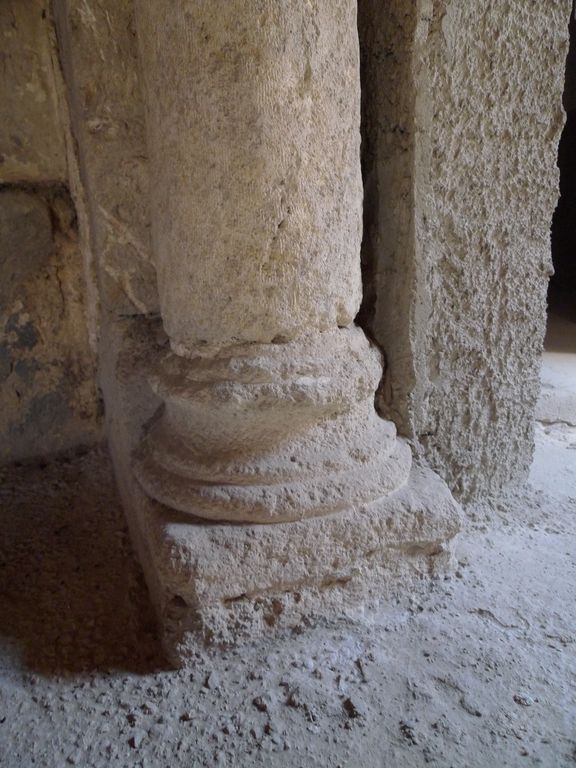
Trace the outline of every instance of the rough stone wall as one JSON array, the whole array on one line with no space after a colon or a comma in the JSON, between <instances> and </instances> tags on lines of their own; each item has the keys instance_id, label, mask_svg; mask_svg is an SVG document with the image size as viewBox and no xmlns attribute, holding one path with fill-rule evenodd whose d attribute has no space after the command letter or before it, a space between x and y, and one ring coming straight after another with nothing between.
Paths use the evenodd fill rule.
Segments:
<instances>
[{"instance_id":1,"label":"rough stone wall","mask_svg":"<svg viewBox=\"0 0 576 768\"><path fill-rule=\"evenodd\" d=\"M516 0L470 3L465 0L418 0L412 3L390 2L383 8L373 0L360 0L360 27L363 54L365 169L367 199L364 253L366 282L371 286L373 301L364 308L364 318L386 354L387 370L379 404L415 442L461 498L494 491L524 475L531 460L533 419L544 330L546 288L551 268L549 228L558 193L556 151L563 120L561 104L570 4L569 0L532 3ZM371 32L369 16L379 12L378 33ZM397 83L403 90L401 98L395 94Z\"/></svg>"},{"instance_id":2,"label":"rough stone wall","mask_svg":"<svg viewBox=\"0 0 576 768\"><path fill-rule=\"evenodd\" d=\"M2 120L0 124L0 462L60 451L99 439L100 408L95 379L95 353L89 339L83 257L78 235L77 212L69 191L70 149L48 2L44 0L6 0L0 6L0 34L2 49Z\"/></svg>"},{"instance_id":3,"label":"rough stone wall","mask_svg":"<svg viewBox=\"0 0 576 768\"><path fill-rule=\"evenodd\" d=\"M76 143L82 192L85 197L87 217L86 224L95 261L95 269L105 326L106 315L119 316L158 312L156 273L151 262L148 169L143 105L138 72L133 0L55 0L54 7L59 47L72 123L72 132Z\"/></svg>"}]
</instances>

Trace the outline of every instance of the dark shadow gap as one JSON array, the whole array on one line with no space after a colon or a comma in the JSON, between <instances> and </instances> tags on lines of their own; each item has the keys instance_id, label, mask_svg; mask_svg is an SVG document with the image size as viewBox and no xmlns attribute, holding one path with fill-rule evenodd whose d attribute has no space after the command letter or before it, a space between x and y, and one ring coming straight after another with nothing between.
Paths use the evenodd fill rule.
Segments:
<instances>
[{"instance_id":1,"label":"dark shadow gap","mask_svg":"<svg viewBox=\"0 0 576 768\"><path fill-rule=\"evenodd\" d=\"M573 7L569 24L570 43L566 66L563 104L566 114L566 121L559 144L558 157L558 164L560 172L560 198L553 217L551 232L552 255L554 274L550 282L548 296L549 313L576 321L576 21Z\"/></svg>"}]
</instances>

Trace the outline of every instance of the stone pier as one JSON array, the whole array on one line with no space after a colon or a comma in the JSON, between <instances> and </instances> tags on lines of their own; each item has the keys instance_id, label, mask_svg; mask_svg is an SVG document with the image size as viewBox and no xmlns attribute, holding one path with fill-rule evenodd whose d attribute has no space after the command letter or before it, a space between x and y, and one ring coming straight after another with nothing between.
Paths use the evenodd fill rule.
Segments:
<instances>
[{"instance_id":1,"label":"stone pier","mask_svg":"<svg viewBox=\"0 0 576 768\"><path fill-rule=\"evenodd\" d=\"M129 521L159 613L168 650L177 661L185 657L191 632L223 643L276 626L297 626L313 617L353 614L389 591L393 578L409 569L422 573L446 564L448 544L458 529L459 510L443 482L427 468L413 465L411 449L375 411L374 398L382 372L380 353L353 323L361 301L360 251L362 219L359 56L355 0L325 0L312 4L294 0L232 0L219 4L202 0L138 2L136 12L151 178L152 253L157 272L162 328L154 320L132 319L111 340L103 363L113 390L107 393L109 431Z\"/></svg>"}]
</instances>

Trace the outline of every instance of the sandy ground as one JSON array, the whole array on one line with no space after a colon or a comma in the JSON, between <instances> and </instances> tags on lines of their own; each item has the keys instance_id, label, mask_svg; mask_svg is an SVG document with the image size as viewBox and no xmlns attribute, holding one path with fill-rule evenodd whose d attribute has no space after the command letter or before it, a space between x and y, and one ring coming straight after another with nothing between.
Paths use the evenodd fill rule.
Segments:
<instances>
[{"instance_id":1,"label":"sandy ground","mask_svg":"<svg viewBox=\"0 0 576 768\"><path fill-rule=\"evenodd\" d=\"M106 454L97 451L68 460L1 471L0 612L0 764L5 768L37 766L258 766L391 768L428 765L458 768L521 766L576 766L576 429L563 425L538 426L536 457L529 487L467 510L468 525L456 544L458 569L452 578L413 586L405 601L362 623L313 627L235 651L211 652L200 649L189 670L168 670L157 645L152 615L138 566L133 558Z\"/></svg>"}]
</instances>

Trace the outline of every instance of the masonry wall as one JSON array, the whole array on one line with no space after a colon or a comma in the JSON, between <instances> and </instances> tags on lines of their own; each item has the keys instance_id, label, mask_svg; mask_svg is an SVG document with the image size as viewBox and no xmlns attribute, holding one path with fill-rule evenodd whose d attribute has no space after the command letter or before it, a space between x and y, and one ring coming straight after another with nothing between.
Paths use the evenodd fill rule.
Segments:
<instances>
[{"instance_id":1,"label":"masonry wall","mask_svg":"<svg viewBox=\"0 0 576 768\"><path fill-rule=\"evenodd\" d=\"M2 120L0 124L0 462L21 459L65 450L100 439L101 413L96 381L95 327L90 331L84 251L78 229L78 212L69 187L73 161L67 125L67 115L48 1L42 0L6 0L0 6L0 45L2 52Z\"/></svg>"},{"instance_id":2,"label":"masonry wall","mask_svg":"<svg viewBox=\"0 0 576 768\"><path fill-rule=\"evenodd\" d=\"M526 473L532 451L532 421L545 316L545 292L550 269L549 227L558 195L556 153L563 117L561 102L570 0L552 0L542 5L513 0L473 4L463 0L359 0L363 90L363 163L365 188L364 301L360 319L384 350L388 367L378 399L382 414L392 419L464 498L495 490ZM7 459L54 450L93 439L99 428L95 349L107 345L108 329L134 315L156 316L159 302L149 240L148 167L132 1L35 0L25 3L8 0L1 7L6 118L0 126L0 216L2 220L2 285L0 357L2 439L0 457Z\"/></svg>"},{"instance_id":3,"label":"masonry wall","mask_svg":"<svg viewBox=\"0 0 576 768\"><path fill-rule=\"evenodd\" d=\"M533 449L533 418L546 314L546 290L551 268L549 229L558 196L557 145L563 122L562 93L571 3L567 0L533 3L516 0L470 3L465 0L418 0L414 2L361 0L359 18L362 58L366 206L364 252L366 298L362 318L386 353L387 368L379 400L383 414L390 416L462 498L493 492L526 474Z\"/></svg>"}]
</instances>

